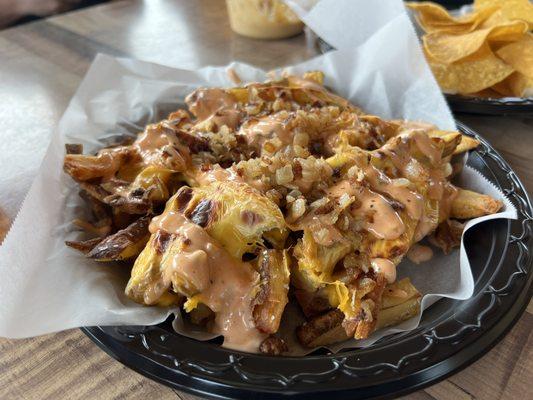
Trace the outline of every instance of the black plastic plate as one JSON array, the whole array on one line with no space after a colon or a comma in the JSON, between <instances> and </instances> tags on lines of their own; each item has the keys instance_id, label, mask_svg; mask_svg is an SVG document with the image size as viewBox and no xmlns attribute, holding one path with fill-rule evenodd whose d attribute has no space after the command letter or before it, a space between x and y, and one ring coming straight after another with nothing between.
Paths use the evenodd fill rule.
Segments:
<instances>
[{"instance_id":1,"label":"black plastic plate","mask_svg":"<svg viewBox=\"0 0 533 400\"><path fill-rule=\"evenodd\" d=\"M503 190L518 210L517 221L495 220L473 228L466 235L466 248L470 258L475 280L475 294L467 301L441 300L425 311L420 326L415 330L386 337L368 348L346 351L334 355L325 353L303 357L273 357L231 351L220 347L218 342L201 342L178 335L172 329L169 321L156 326L136 327L87 327L82 329L93 341L109 354L127 366L148 377L174 388L211 398L272 399L289 396L305 399L337 398L342 399L368 399L389 398L414 391L434 383L462 369L482 356L506 334L523 312L531 298L533 277L531 252L533 211L526 190L504 159L480 136L462 124L458 123L461 132L479 139L482 145L469 156L468 164L480 171L492 182Z\"/></svg>"}]
</instances>

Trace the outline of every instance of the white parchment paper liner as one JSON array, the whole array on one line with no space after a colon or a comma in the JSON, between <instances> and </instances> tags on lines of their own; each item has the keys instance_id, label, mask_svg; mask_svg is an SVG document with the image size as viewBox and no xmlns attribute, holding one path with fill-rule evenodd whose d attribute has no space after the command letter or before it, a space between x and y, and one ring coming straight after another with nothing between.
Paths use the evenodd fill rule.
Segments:
<instances>
[{"instance_id":1,"label":"white parchment paper liner","mask_svg":"<svg viewBox=\"0 0 533 400\"><path fill-rule=\"evenodd\" d=\"M113 264L101 264L87 259L63 244L65 240L79 238L79 232L74 231L69 221L84 211L76 186L62 170L65 143L83 143L87 152L104 146L106 136L130 132L132 123L144 124L161 116L160 111L181 103L186 95L199 86L234 86L226 74L227 67L207 67L194 71L178 69L135 60L119 59L99 54L93 63L62 118L49 146L38 174L8 235L0 249L0 336L19 338L38 335L80 326L101 325L149 325L164 321L173 310L138 305L126 298L123 291L130 271ZM421 71L412 60L419 55L412 47L416 42L403 42L394 46L397 52L377 51L375 46L386 46L395 35L406 34L404 25L393 29L388 26L375 28L376 33L354 50L336 51L290 68L295 73L318 69L327 73L326 85L371 112L386 118L405 118L432 122L444 129L453 129L455 124L439 90L420 77ZM470 298L473 290L472 277L465 250L461 250L445 258L437 257L425 265L415 266L403 262L399 268L399 276L408 275L425 296L423 302L424 308L442 296L460 299ZM505 201L505 212L487 218L516 218L515 210L499 191L473 170L465 169L461 177L465 186L490 194ZM232 67L245 82L263 80L267 77L265 72L245 64L233 63ZM393 328L376 333L372 338L356 345L367 345L385 334L415 327L419 320L412 320ZM394 62L394 70L387 67ZM481 221L470 221L470 226ZM202 338L212 337L203 333Z\"/></svg>"}]
</instances>

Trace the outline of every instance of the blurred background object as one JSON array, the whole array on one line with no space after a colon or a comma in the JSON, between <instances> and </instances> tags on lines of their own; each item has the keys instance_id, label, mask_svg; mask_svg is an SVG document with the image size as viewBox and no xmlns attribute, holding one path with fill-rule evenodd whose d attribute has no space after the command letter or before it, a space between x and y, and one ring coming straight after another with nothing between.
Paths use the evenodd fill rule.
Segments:
<instances>
[{"instance_id":1,"label":"blurred background object","mask_svg":"<svg viewBox=\"0 0 533 400\"><path fill-rule=\"evenodd\" d=\"M275 39L286 38L301 33L303 29L303 24L289 8L279 0L226 0L231 28L235 32L241 35L258 39Z\"/></svg>"},{"instance_id":2,"label":"blurred background object","mask_svg":"<svg viewBox=\"0 0 533 400\"><path fill-rule=\"evenodd\" d=\"M0 29L6 28L14 25L31 21L40 18L64 12L105 2L105 0L0 0Z\"/></svg>"}]
</instances>

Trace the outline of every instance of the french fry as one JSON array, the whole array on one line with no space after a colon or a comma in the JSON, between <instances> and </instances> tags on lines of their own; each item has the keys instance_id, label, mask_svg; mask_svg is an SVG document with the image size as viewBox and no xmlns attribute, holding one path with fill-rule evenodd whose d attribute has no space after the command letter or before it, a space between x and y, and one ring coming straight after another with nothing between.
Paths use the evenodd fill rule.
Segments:
<instances>
[{"instance_id":1,"label":"french fry","mask_svg":"<svg viewBox=\"0 0 533 400\"><path fill-rule=\"evenodd\" d=\"M307 319L309 319L318 315L322 314L331 309L331 306L327 297L322 294L320 290L313 291L309 291L301 289L295 289L293 293L304 314Z\"/></svg>"},{"instance_id":2,"label":"french fry","mask_svg":"<svg viewBox=\"0 0 533 400\"><path fill-rule=\"evenodd\" d=\"M408 278L404 279L389 285L385 288L382 301L382 307L378 313L377 322L372 327L372 331L396 324L411 318L420 312L420 303L421 295ZM343 326L345 320L344 315L340 310L336 309L312 318L297 329L297 337L302 345L310 348L328 345L346 340L354 336L348 334Z\"/></svg>"},{"instance_id":3,"label":"french fry","mask_svg":"<svg viewBox=\"0 0 533 400\"><path fill-rule=\"evenodd\" d=\"M393 307L403 303L407 300L415 297L419 297L421 295L411 282L409 278L405 278L392 284L387 285L384 291L382 301L382 310Z\"/></svg>"},{"instance_id":4,"label":"french fry","mask_svg":"<svg viewBox=\"0 0 533 400\"><path fill-rule=\"evenodd\" d=\"M480 143L478 140L466 135L462 135L462 139L458 146L457 147L454 152L454 154L458 154L466 152L474 149L478 147Z\"/></svg>"},{"instance_id":5,"label":"french fry","mask_svg":"<svg viewBox=\"0 0 533 400\"><path fill-rule=\"evenodd\" d=\"M162 276L161 263L163 256L171 246L173 241L177 240L174 235L158 232L151 236L147 244L136 259L131 272L131 276L126 288L125 292L127 296L136 302L147 305L168 305L180 302L185 297L180 294L171 293L168 287L157 288L156 284L160 281ZM158 297L153 296L154 288L159 289ZM169 281L168 286L171 286Z\"/></svg>"},{"instance_id":6,"label":"french fry","mask_svg":"<svg viewBox=\"0 0 533 400\"><path fill-rule=\"evenodd\" d=\"M429 238L430 243L437 247L441 248L444 254L448 254L452 249L460 245L461 238L464 228L465 224L458 221L448 219L439 224L436 230Z\"/></svg>"},{"instance_id":7,"label":"french fry","mask_svg":"<svg viewBox=\"0 0 533 400\"><path fill-rule=\"evenodd\" d=\"M376 330L389 326L396 325L417 315L420 313L420 303L421 297L417 296L395 306L389 308L383 309L379 312L376 326Z\"/></svg>"},{"instance_id":8,"label":"french fry","mask_svg":"<svg viewBox=\"0 0 533 400\"><path fill-rule=\"evenodd\" d=\"M140 218L131 224L126 228L111 235L99 242L92 250L87 253L88 257L102 262L111 261L118 261L127 260L136 257L141 252L149 238L148 226L151 218L147 216Z\"/></svg>"},{"instance_id":9,"label":"french fry","mask_svg":"<svg viewBox=\"0 0 533 400\"><path fill-rule=\"evenodd\" d=\"M494 199L490 196L459 188L458 194L455 198L452 203L450 215L451 218L460 219L470 219L496 213L502 208L503 204L501 201Z\"/></svg>"},{"instance_id":10,"label":"french fry","mask_svg":"<svg viewBox=\"0 0 533 400\"><path fill-rule=\"evenodd\" d=\"M457 132L451 131L432 130L428 133L430 137L438 137L448 141L453 137L459 134L460 138L453 151L453 155L458 154L466 152L475 148L481 143L478 140L466 135L461 134Z\"/></svg>"},{"instance_id":11,"label":"french fry","mask_svg":"<svg viewBox=\"0 0 533 400\"><path fill-rule=\"evenodd\" d=\"M83 241L66 241L65 244L70 247L79 251L85 254L89 253L96 245L102 241L102 238L96 237L98 238L95 238Z\"/></svg>"},{"instance_id":12,"label":"french fry","mask_svg":"<svg viewBox=\"0 0 533 400\"><path fill-rule=\"evenodd\" d=\"M296 332L299 342L306 347L311 348L328 345L348 339L349 337L342 325L344 319L344 315L341 311L336 309L314 318L297 328Z\"/></svg>"},{"instance_id":13,"label":"french fry","mask_svg":"<svg viewBox=\"0 0 533 400\"><path fill-rule=\"evenodd\" d=\"M98 261L135 260L126 290L127 296L142 305L181 305L191 321L224 336L228 347L237 348L232 342L245 328L247 341L261 344L256 350L269 354L282 354L287 345L276 335L290 292L289 284L308 321L296 330L302 345L313 348L345 340L366 338L377 329L399 323L419 313L421 295L407 278L396 282L395 268L414 244L433 232L430 240L446 252L459 243L463 226L457 221L497 212L503 203L488 196L461 189L457 193L450 180L454 173L453 155L476 148L478 140L455 131L442 131L427 123L385 120L373 115L366 115L347 100L332 93L324 86L324 73L314 70L300 77L287 76L277 80L232 88L199 88L185 99L190 111L178 110L164 120L147 126L136 140L102 149L95 155L83 155L81 145L68 145L63 168L77 181L90 205L93 218L74 222L97 239L66 243ZM165 208L148 231L151 216L160 212L166 202Z\"/></svg>"},{"instance_id":14,"label":"french fry","mask_svg":"<svg viewBox=\"0 0 533 400\"><path fill-rule=\"evenodd\" d=\"M263 250L258 257L258 267L261 279L259 290L254 300L253 315L256 326L262 332L271 334L277 332L285 306L288 301L289 277L289 259L287 251L269 250Z\"/></svg>"}]
</instances>

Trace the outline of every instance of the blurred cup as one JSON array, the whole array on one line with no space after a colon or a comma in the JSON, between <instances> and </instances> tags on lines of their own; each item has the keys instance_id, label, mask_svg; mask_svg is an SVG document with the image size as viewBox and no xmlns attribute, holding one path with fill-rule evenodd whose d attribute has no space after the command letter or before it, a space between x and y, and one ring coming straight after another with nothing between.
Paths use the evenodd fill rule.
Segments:
<instances>
[{"instance_id":1,"label":"blurred cup","mask_svg":"<svg viewBox=\"0 0 533 400\"><path fill-rule=\"evenodd\" d=\"M279 39L293 36L302 32L304 25L292 11L285 4L278 0L226 0L230 23L232 30L241 35L258 39Z\"/></svg>"}]
</instances>

